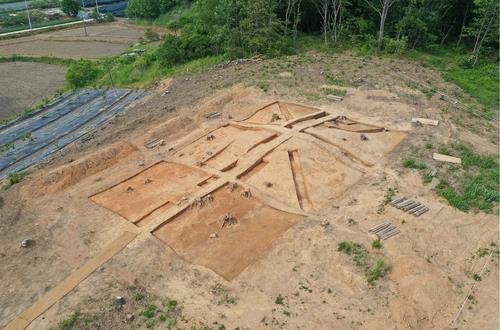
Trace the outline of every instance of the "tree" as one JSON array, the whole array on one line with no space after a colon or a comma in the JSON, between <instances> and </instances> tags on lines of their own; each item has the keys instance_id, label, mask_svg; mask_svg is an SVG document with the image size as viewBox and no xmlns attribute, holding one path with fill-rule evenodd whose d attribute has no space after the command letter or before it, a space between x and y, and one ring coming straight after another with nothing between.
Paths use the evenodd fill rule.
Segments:
<instances>
[{"instance_id":1,"label":"tree","mask_svg":"<svg viewBox=\"0 0 500 330\"><path fill-rule=\"evenodd\" d=\"M380 22L378 42L378 49L381 50L383 45L384 28L388 13L389 10L394 3L399 0L365 0L368 6L374 10L379 14L380 18Z\"/></svg>"},{"instance_id":2,"label":"tree","mask_svg":"<svg viewBox=\"0 0 500 330\"><path fill-rule=\"evenodd\" d=\"M333 36L332 36L334 43L336 43L338 38L338 33L340 28L342 24L342 16L343 4L343 0L331 0L332 6L332 16L331 20L333 29Z\"/></svg>"},{"instance_id":3,"label":"tree","mask_svg":"<svg viewBox=\"0 0 500 330\"><path fill-rule=\"evenodd\" d=\"M128 16L133 17L149 19L153 19L173 8L176 4L176 0L130 0L128 5L127 12Z\"/></svg>"},{"instance_id":4,"label":"tree","mask_svg":"<svg viewBox=\"0 0 500 330\"><path fill-rule=\"evenodd\" d=\"M100 71L99 70L92 61L82 59L70 65L66 74L66 78L72 87L78 88L79 87L83 87L95 81L99 75Z\"/></svg>"},{"instance_id":5,"label":"tree","mask_svg":"<svg viewBox=\"0 0 500 330\"><path fill-rule=\"evenodd\" d=\"M473 65L476 64L485 40L490 41L498 41L498 29L497 25L499 5L498 0L475 0L474 4L476 7L474 11L474 19L471 25L467 30L468 34L474 37L475 41L473 51L473 59L474 57Z\"/></svg>"},{"instance_id":6,"label":"tree","mask_svg":"<svg viewBox=\"0 0 500 330\"><path fill-rule=\"evenodd\" d=\"M76 16L81 7L80 3L75 0L62 0L61 3L61 10L65 13L70 16Z\"/></svg>"},{"instance_id":7,"label":"tree","mask_svg":"<svg viewBox=\"0 0 500 330\"><path fill-rule=\"evenodd\" d=\"M327 43L327 34L330 28L330 0L313 0L314 4L321 19L321 28L323 33L325 46Z\"/></svg>"}]
</instances>

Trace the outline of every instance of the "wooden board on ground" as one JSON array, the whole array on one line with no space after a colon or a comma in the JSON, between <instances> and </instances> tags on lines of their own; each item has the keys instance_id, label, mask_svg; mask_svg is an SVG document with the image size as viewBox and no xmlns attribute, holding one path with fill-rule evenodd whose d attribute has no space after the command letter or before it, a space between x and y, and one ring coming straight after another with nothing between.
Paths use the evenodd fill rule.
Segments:
<instances>
[{"instance_id":1,"label":"wooden board on ground","mask_svg":"<svg viewBox=\"0 0 500 330\"><path fill-rule=\"evenodd\" d=\"M440 121L431 119L423 118L412 118L412 123L414 123L418 122L422 124L436 126L440 123L438 122Z\"/></svg>"},{"instance_id":2,"label":"wooden board on ground","mask_svg":"<svg viewBox=\"0 0 500 330\"><path fill-rule=\"evenodd\" d=\"M439 161L448 162L457 164L461 164L462 162L460 158L458 158L442 154L437 153L433 153L433 159Z\"/></svg>"}]
</instances>

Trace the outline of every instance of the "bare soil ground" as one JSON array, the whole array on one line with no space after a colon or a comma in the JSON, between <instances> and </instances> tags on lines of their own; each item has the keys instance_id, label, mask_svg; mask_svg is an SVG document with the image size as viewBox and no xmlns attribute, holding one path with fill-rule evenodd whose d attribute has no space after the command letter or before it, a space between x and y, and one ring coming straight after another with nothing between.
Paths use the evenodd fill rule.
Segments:
<instances>
[{"instance_id":1,"label":"bare soil ground","mask_svg":"<svg viewBox=\"0 0 500 330\"><path fill-rule=\"evenodd\" d=\"M223 65L207 72L159 82L150 94L88 138L68 148L40 166L25 181L2 192L0 203L0 326L4 326L125 231L139 233L136 239L30 324L29 329L49 329L79 310L73 328L128 328L235 329L443 329L449 326L465 300L465 308L452 326L461 329L497 329L499 316L498 257L478 256L476 251L498 241L498 215L463 213L451 207L433 191L436 180L425 186L419 174L402 168L402 160L418 151L421 161L437 166L424 146L430 142L435 146L458 140L471 144L478 152L498 152L497 124L472 115L453 99L422 93L422 86L432 86L449 96L468 98L460 89L443 81L437 73L411 62L379 59L359 59L349 54L330 56L315 53L281 59ZM363 244L373 258L383 258L393 269L370 286L362 269L336 247L345 239ZM418 218L383 203L389 187L424 202L430 210ZM387 220L400 227L401 233L384 242L380 251L369 247L374 237L367 230ZM412 116L440 119L439 127L410 125ZM347 91L342 103L332 103L324 97L334 89ZM26 237L34 240L34 246L21 249L19 242ZM122 308L114 305L115 296L123 296L127 302ZM205 114L218 110L222 117L208 121ZM163 141L150 150L143 145L156 138ZM298 102L319 108L295 107L287 102ZM355 121L333 121L339 114ZM484 267L480 282L472 279Z\"/></svg>"},{"instance_id":2,"label":"bare soil ground","mask_svg":"<svg viewBox=\"0 0 500 330\"><path fill-rule=\"evenodd\" d=\"M38 63L14 62L0 64L0 105L0 120L8 118L16 114L33 106L42 100L43 98L52 96L60 88L64 86L66 68L63 66Z\"/></svg>"},{"instance_id":3,"label":"bare soil ground","mask_svg":"<svg viewBox=\"0 0 500 330\"><path fill-rule=\"evenodd\" d=\"M47 56L76 59L85 58L100 58L119 54L124 51L130 46L140 41L144 34L144 29L140 27L128 25L120 22L106 24L92 25L87 27L88 36L85 36L84 28L82 27L38 34L31 36L4 40L0 40L0 54L5 56L12 55Z\"/></svg>"}]
</instances>

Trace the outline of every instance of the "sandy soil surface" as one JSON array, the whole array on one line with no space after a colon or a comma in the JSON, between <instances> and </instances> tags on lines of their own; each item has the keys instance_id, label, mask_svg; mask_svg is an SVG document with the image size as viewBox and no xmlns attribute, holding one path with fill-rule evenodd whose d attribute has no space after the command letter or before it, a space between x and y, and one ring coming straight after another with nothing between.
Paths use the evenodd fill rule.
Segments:
<instances>
[{"instance_id":1,"label":"sandy soil surface","mask_svg":"<svg viewBox=\"0 0 500 330\"><path fill-rule=\"evenodd\" d=\"M33 106L46 97L51 97L56 91L64 85L66 68L63 66L38 63L11 62L9 63L0 63L0 120L8 118L16 114Z\"/></svg>"},{"instance_id":2,"label":"sandy soil surface","mask_svg":"<svg viewBox=\"0 0 500 330\"><path fill-rule=\"evenodd\" d=\"M98 58L120 54L132 45L140 41L144 34L144 28L124 24L120 22L105 24L87 26L87 37L83 27L76 28L38 34L37 35L5 40L0 40L0 55L6 56L11 55L48 56L77 59L84 58Z\"/></svg>"},{"instance_id":3,"label":"sandy soil surface","mask_svg":"<svg viewBox=\"0 0 500 330\"><path fill-rule=\"evenodd\" d=\"M293 329L444 329L459 315L453 326L460 329L498 329L499 304L498 257L477 256L476 251L498 241L498 215L463 213L451 207L432 190L436 182L424 186L418 173L401 168L402 159L420 149L421 161L437 166L423 146L429 142L438 145L461 139L481 152L498 152L497 126L460 109L460 104L435 94L431 99L408 82L432 85L447 95L463 93L430 70L409 62L374 59L359 60L348 54L332 56L309 54L276 60L224 65L206 72L159 82L150 94L88 138L69 147L33 171L28 179L0 193L0 326L5 325L125 231L139 233L136 239L30 324L29 329L49 329L78 310L74 328ZM393 270L370 286L363 271L348 256L336 250L339 243L348 239L365 245L372 259L383 258ZM429 211L418 218L383 203L388 188L397 189L399 195L411 195L427 205ZM398 226L402 233L383 242L383 249L372 250L370 228L387 220ZM330 103L322 89L326 86L347 91L342 103ZM416 116L440 119L440 126L411 126L410 119ZM317 108L300 107L272 105L275 100L303 103ZM20 239L31 238L35 243L29 248L20 248ZM123 296L127 303L121 307L114 305L115 296ZM222 117L208 121L205 115L215 110ZM484 269L481 281L474 281L471 275ZM159 138L159 143L150 150L144 145ZM170 192L168 182L184 185ZM331 121L338 116L346 116L349 120ZM378 127L383 131L362 133ZM464 300L464 311L457 314Z\"/></svg>"}]
</instances>

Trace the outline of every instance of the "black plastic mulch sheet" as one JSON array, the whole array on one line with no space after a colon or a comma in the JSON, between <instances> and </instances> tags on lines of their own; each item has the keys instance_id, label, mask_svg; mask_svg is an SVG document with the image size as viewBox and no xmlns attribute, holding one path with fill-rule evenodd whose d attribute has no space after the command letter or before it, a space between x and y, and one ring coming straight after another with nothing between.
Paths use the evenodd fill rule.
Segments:
<instances>
[{"instance_id":1,"label":"black plastic mulch sheet","mask_svg":"<svg viewBox=\"0 0 500 330\"><path fill-rule=\"evenodd\" d=\"M87 134L95 130L124 109L131 102L143 96L144 92L140 90L118 89L84 89L67 93L49 104L27 115L0 126L0 179L4 178L10 173L18 172L38 163L48 156L54 153Z\"/></svg>"}]
</instances>

